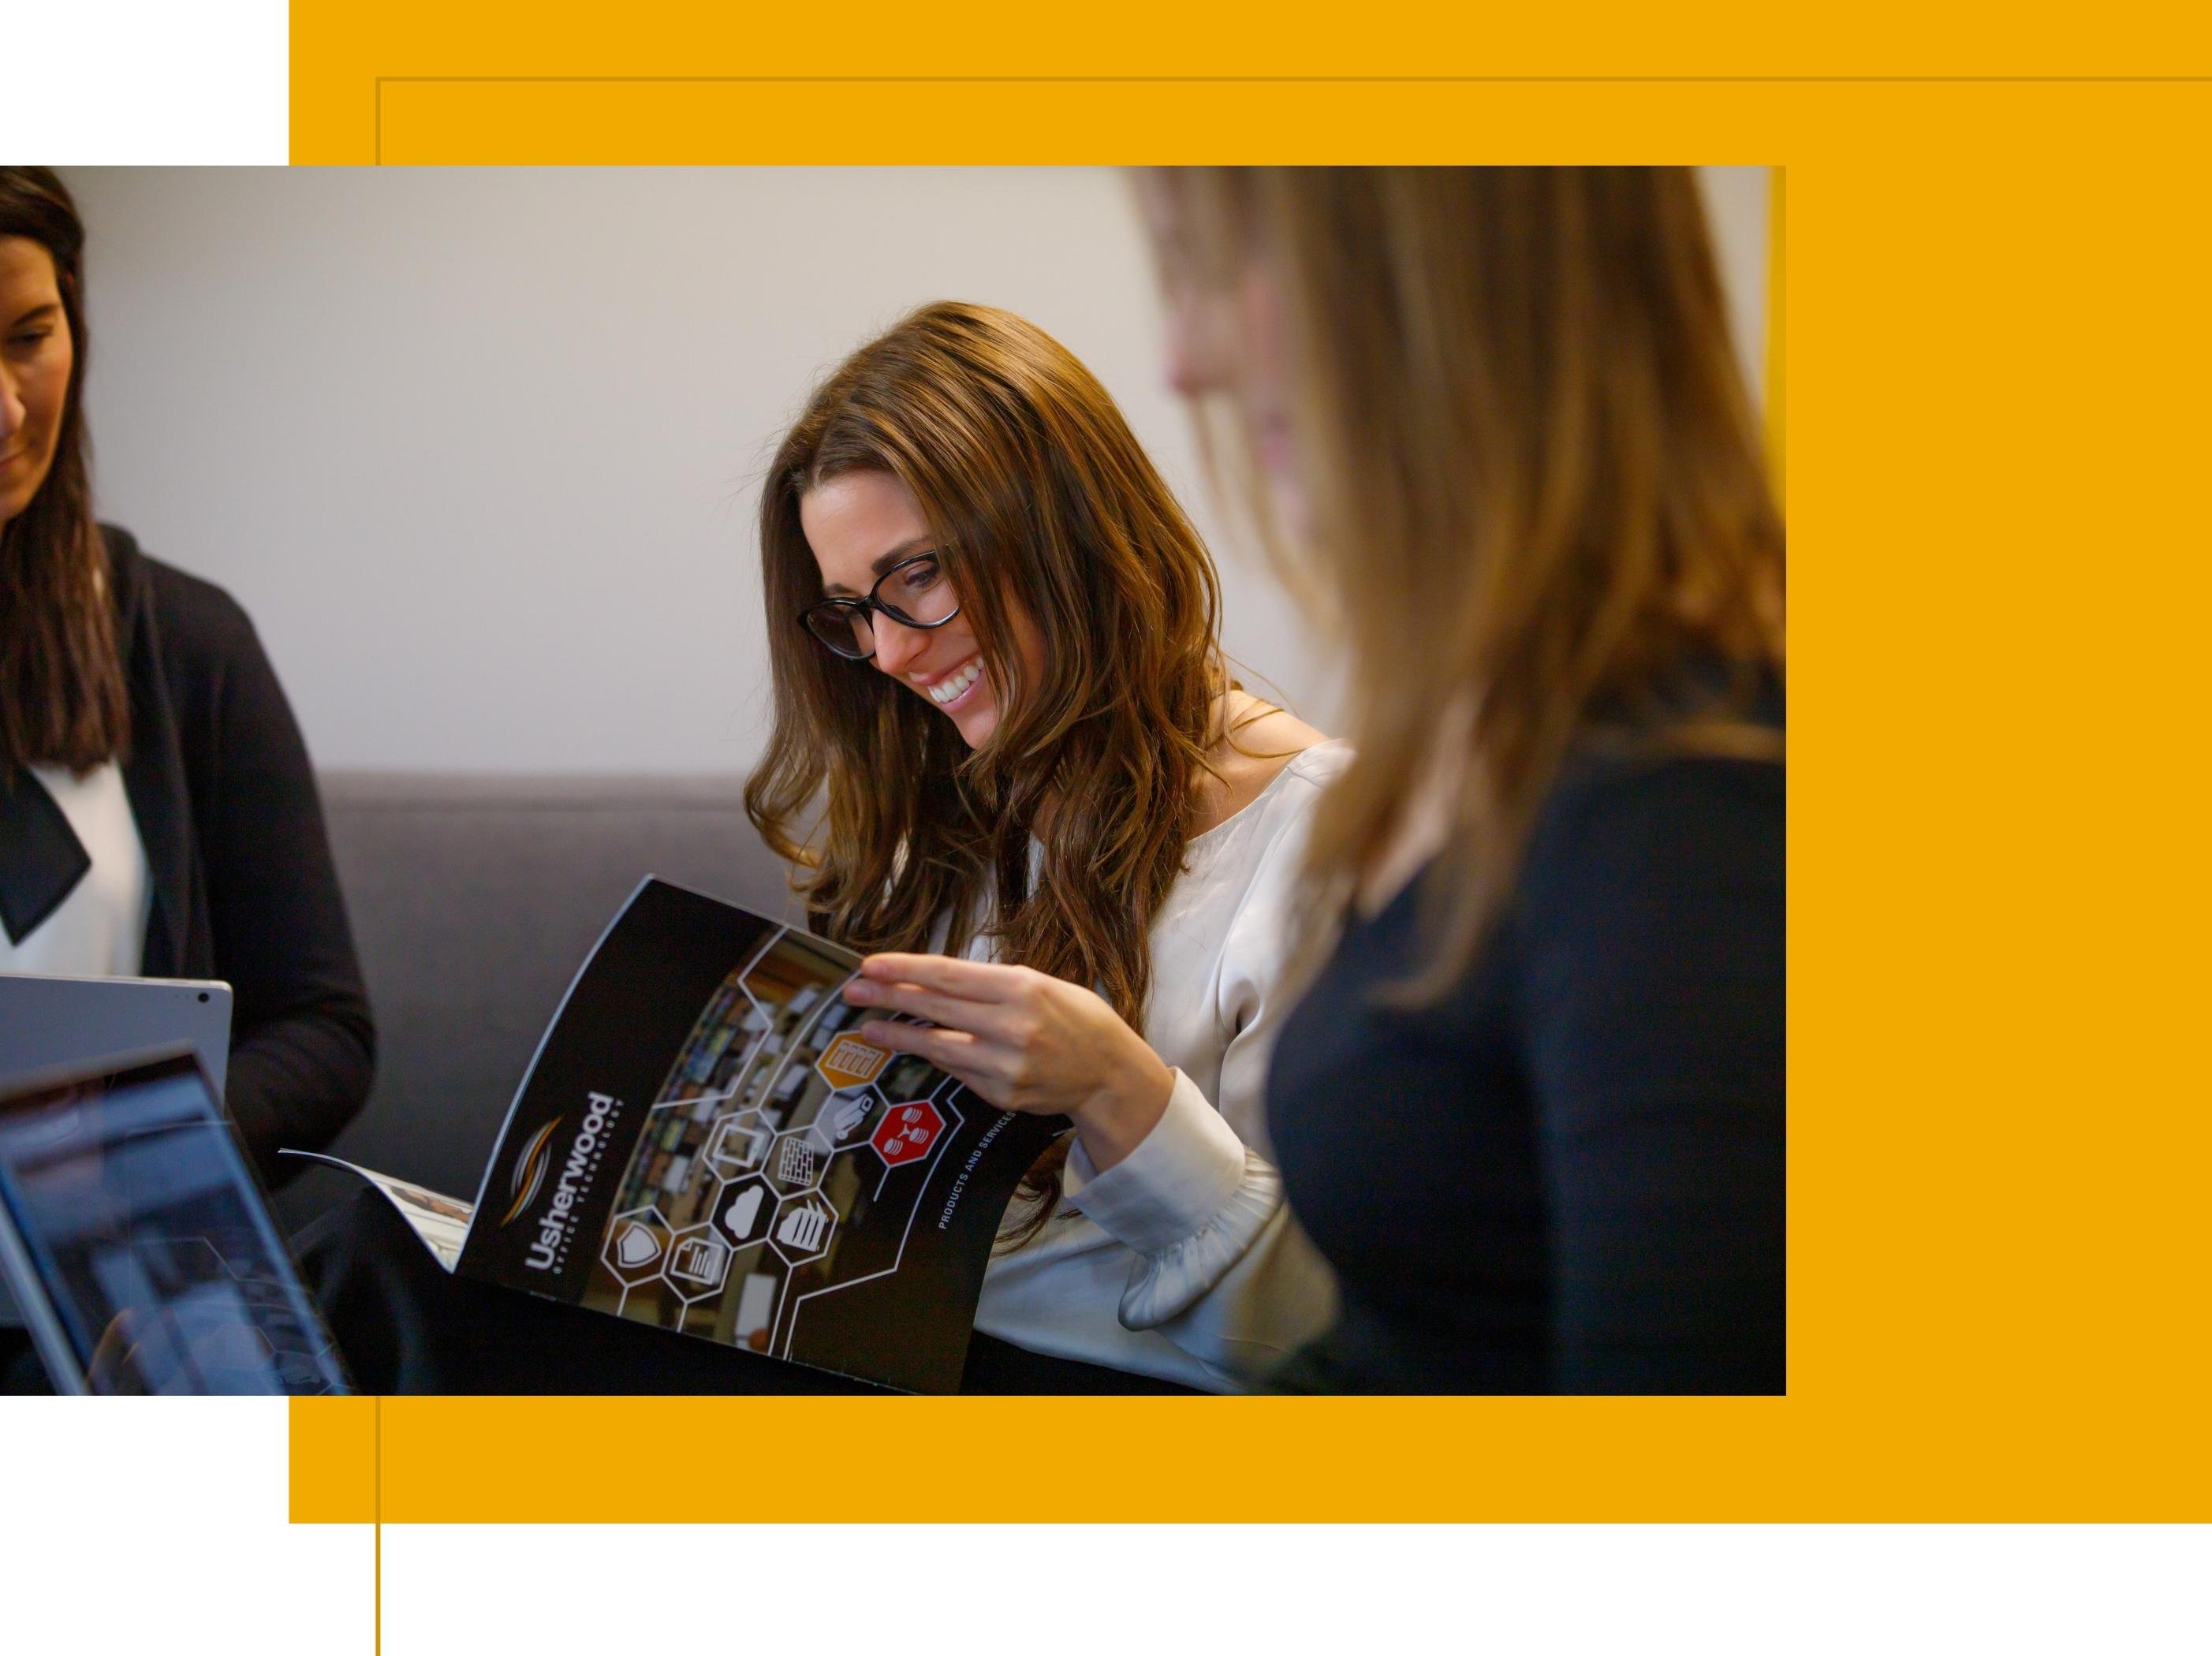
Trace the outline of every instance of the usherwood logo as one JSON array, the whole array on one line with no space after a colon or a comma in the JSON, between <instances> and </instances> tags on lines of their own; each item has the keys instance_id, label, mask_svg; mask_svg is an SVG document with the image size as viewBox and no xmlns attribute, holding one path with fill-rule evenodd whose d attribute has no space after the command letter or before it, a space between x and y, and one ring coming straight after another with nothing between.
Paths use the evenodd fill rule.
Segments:
<instances>
[{"instance_id":1,"label":"usherwood logo","mask_svg":"<svg viewBox=\"0 0 2212 1656\"><path fill-rule=\"evenodd\" d=\"M559 1265L577 1220L576 1210L588 1192L612 1121L623 1107L620 1101L603 1093L592 1094L544 1213L536 1220L538 1232L525 1261L530 1269L550 1271ZM504 1226L530 1207L544 1186L551 1162L550 1149L552 1137L565 1117L557 1117L531 1137L517 1162L509 1183L514 1199L501 1222Z\"/></svg>"}]
</instances>

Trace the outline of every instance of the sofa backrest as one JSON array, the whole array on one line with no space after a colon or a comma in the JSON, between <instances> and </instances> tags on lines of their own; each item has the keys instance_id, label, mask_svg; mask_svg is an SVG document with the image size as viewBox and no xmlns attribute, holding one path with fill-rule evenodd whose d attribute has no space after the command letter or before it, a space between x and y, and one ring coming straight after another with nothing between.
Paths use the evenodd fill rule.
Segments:
<instances>
[{"instance_id":1,"label":"sofa backrest","mask_svg":"<svg viewBox=\"0 0 2212 1656\"><path fill-rule=\"evenodd\" d=\"M514 1090L573 974L630 891L649 873L774 915L794 913L783 864L765 849L744 817L736 779L457 777L399 773L325 773L320 779L331 838L380 1034L376 1083L367 1107L331 1149L337 1156L471 1200ZM285 1191L278 1206L295 1226L331 1200L337 1174L317 1174Z\"/></svg>"}]
</instances>

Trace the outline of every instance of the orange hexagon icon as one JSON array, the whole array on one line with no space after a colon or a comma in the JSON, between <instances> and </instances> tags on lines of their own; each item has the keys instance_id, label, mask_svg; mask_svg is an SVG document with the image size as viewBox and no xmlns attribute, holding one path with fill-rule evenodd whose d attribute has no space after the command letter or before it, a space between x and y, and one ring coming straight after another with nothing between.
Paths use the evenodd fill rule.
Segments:
<instances>
[{"instance_id":1,"label":"orange hexagon icon","mask_svg":"<svg viewBox=\"0 0 2212 1656\"><path fill-rule=\"evenodd\" d=\"M885 1049L872 1045L850 1032L838 1034L817 1061L817 1067L835 1091L863 1086L878 1075L890 1054Z\"/></svg>"}]
</instances>

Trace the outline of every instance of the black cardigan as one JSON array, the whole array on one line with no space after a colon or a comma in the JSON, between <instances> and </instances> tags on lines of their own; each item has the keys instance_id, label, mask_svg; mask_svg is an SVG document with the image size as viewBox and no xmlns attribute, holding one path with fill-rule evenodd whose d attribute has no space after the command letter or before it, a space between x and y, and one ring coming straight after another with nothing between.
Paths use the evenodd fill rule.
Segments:
<instances>
[{"instance_id":1,"label":"black cardigan","mask_svg":"<svg viewBox=\"0 0 2212 1656\"><path fill-rule=\"evenodd\" d=\"M1290 1201L1340 1277L1340 1325L1275 1377L1285 1389L1416 1392L1780 1392L1785 1381L1785 773L1781 763L1681 756L1669 761L1596 758L1571 766L1536 822L1512 902L1463 979L1436 1003L1408 1010L1381 1003L1377 986L1406 980L1428 955L1419 880L1374 918L1354 921L1281 1032L1268 1084L1268 1119ZM1784 718L1778 686L1764 716L1778 731Z\"/></svg>"},{"instance_id":2,"label":"black cardigan","mask_svg":"<svg viewBox=\"0 0 2212 1656\"><path fill-rule=\"evenodd\" d=\"M374 1074L374 1033L304 742L249 617L224 590L142 555L129 532L104 525L133 722L123 778L149 867L153 895L141 969L148 975L222 979L232 984L235 1001L225 1105L265 1180L289 1175L301 1164L277 1160L277 1149L324 1147L362 1107Z\"/></svg>"}]
</instances>

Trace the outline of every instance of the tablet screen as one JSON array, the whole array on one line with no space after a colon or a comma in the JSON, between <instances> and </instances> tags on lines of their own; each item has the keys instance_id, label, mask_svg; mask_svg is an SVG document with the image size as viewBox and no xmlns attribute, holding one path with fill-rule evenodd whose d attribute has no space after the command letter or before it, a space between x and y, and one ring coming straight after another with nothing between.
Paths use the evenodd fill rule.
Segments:
<instances>
[{"instance_id":1,"label":"tablet screen","mask_svg":"<svg viewBox=\"0 0 2212 1656\"><path fill-rule=\"evenodd\" d=\"M0 1198L89 1391L149 1393L318 1393L348 1390L341 1363L270 1219L262 1197L195 1063L189 1055L0 1102Z\"/></svg>"}]
</instances>

